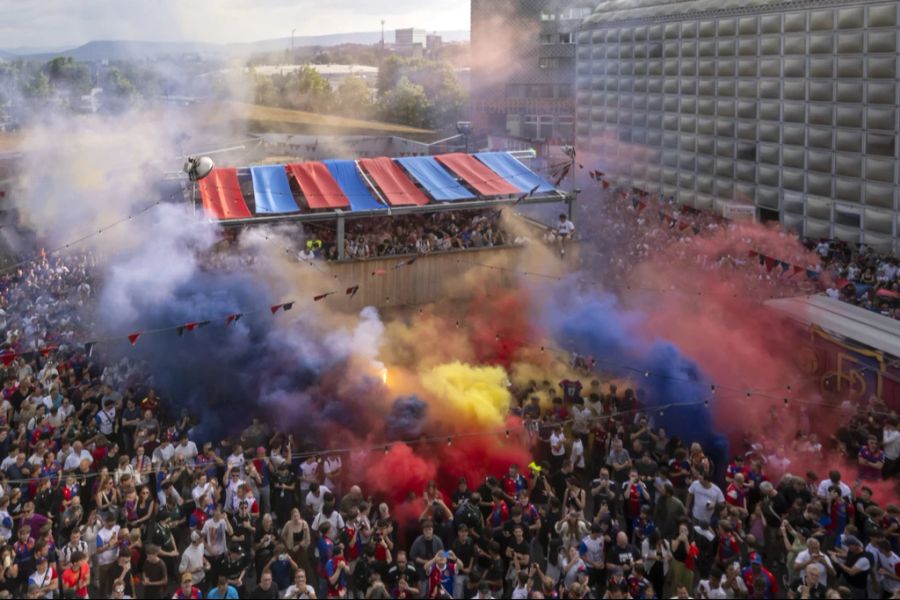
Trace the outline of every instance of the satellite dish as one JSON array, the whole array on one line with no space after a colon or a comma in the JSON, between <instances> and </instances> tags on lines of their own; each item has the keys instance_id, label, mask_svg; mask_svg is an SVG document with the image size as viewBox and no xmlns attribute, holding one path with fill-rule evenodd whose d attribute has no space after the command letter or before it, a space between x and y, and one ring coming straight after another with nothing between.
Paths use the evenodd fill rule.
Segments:
<instances>
[{"instance_id":1,"label":"satellite dish","mask_svg":"<svg viewBox=\"0 0 900 600\"><path fill-rule=\"evenodd\" d=\"M196 182L206 177L211 173L215 166L211 158L207 156L189 157L184 164L183 170L188 176L190 180Z\"/></svg>"}]
</instances>

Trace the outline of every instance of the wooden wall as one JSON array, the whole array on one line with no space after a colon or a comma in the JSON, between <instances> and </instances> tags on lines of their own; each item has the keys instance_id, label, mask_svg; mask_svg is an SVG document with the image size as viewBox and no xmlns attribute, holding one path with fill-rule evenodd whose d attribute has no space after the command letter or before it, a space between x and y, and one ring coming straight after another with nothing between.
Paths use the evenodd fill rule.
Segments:
<instances>
[{"instance_id":1,"label":"wooden wall","mask_svg":"<svg viewBox=\"0 0 900 600\"><path fill-rule=\"evenodd\" d=\"M342 282L356 282L360 284L359 292L347 306L349 310L357 311L366 306L385 308L425 304L444 299L463 298L470 293L468 286L460 285L461 278L470 271L486 273L492 282L502 285L512 285L517 273L496 269L489 269L472 263L511 269L515 267L521 249L517 247L501 247L452 251L421 256L411 265L395 268L397 264L412 257L392 257L329 263L329 269ZM385 269L385 275L373 276L372 272Z\"/></svg>"}]
</instances>

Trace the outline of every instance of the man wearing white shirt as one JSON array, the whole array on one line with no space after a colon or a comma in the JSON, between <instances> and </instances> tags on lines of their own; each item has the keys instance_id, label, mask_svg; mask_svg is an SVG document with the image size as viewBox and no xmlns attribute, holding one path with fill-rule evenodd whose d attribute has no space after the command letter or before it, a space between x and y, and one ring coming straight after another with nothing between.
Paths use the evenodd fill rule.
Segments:
<instances>
[{"instance_id":1,"label":"man wearing white shirt","mask_svg":"<svg viewBox=\"0 0 900 600\"><path fill-rule=\"evenodd\" d=\"M340 477L342 469L342 461L339 455L332 455L325 458L323 468L325 476L325 486L329 489L337 489L337 483Z\"/></svg>"},{"instance_id":2,"label":"man wearing white shirt","mask_svg":"<svg viewBox=\"0 0 900 600\"><path fill-rule=\"evenodd\" d=\"M93 458L89 451L84 449L81 441L76 440L73 444L71 453L66 458L63 466L64 471L72 471L76 469L81 465L82 461L87 460L89 464L93 464Z\"/></svg>"},{"instance_id":3,"label":"man wearing white shirt","mask_svg":"<svg viewBox=\"0 0 900 600\"><path fill-rule=\"evenodd\" d=\"M192 441L189 440L187 434L182 434L178 445L174 449L174 453L176 456L180 456L184 458L186 464L193 465L198 455L198 450L196 444Z\"/></svg>"},{"instance_id":4,"label":"man wearing white shirt","mask_svg":"<svg viewBox=\"0 0 900 600\"><path fill-rule=\"evenodd\" d=\"M305 497L306 504L312 514L318 514L321 510L324 504L324 498L325 494L330 492L329 487L315 483L310 484L310 490Z\"/></svg>"},{"instance_id":5,"label":"man wearing white shirt","mask_svg":"<svg viewBox=\"0 0 900 600\"><path fill-rule=\"evenodd\" d=\"M109 597L112 588L113 572L116 566L118 555L117 537L120 528L115 523L115 517L110 514L105 519L104 525L96 534L96 558L98 566L100 597Z\"/></svg>"},{"instance_id":6,"label":"man wearing white shirt","mask_svg":"<svg viewBox=\"0 0 900 600\"><path fill-rule=\"evenodd\" d=\"M830 559L827 555L821 552L820 543L817 539L812 537L807 540L807 548L799 553L796 557L793 567L794 571L801 573L801 578L806 584L806 574L808 565L814 568L819 572L819 581L823 586L827 587L828 583L828 576L836 577L836 572Z\"/></svg>"},{"instance_id":7,"label":"man wearing white shirt","mask_svg":"<svg viewBox=\"0 0 900 600\"><path fill-rule=\"evenodd\" d=\"M210 564L205 557L205 548L202 539L201 533L197 531L193 531L190 538L191 542L187 547L182 554L178 572L183 573L190 573L194 585L199 585L204 579L206 570L210 569Z\"/></svg>"},{"instance_id":8,"label":"man wearing white shirt","mask_svg":"<svg viewBox=\"0 0 900 600\"><path fill-rule=\"evenodd\" d=\"M722 505L725 501L724 496L720 488L711 481L707 472L703 471L699 480L695 480L688 489L689 494L688 499L688 509L692 514L695 521L709 523L718 506Z\"/></svg>"},{"instance_id":9,"label":"man wearing white shirt","mask_svg":"<svg viewBox=\"0 0 900 600\"><path fill-rule=\"evenodd\" d=\"M563 258L566 252L565 249L566 242L571 238L575 230L575 224L569 219L565 213L561 213L559 216L559 220L557 224L556 231L557 237L559 241L560 250L560 254Z\"/></svg>"},{"instance_id":10,"label":"man wearing white shirt","mask_svg":"<svg viewBox=\"0 0 900 600\"><path fill-rule=\"evenodd\" d=\"M841 481L841 476L840 472L835 470L829 473L829 478L822 481L818 486L817 495L822 499L827 500L829 496L829 489L833 486L838 486L841 491L841 496L848 499L852 498L852 491L850 487Z\"/></svg>"},{"instance_id":11,"label":"man wearing white shirt","mask_svg":"<svg viewBox=\"0 0 900 600\"><path fill-rule=\"evenodd\" d=\"M171 441L165 440L153 451L152 458L152 463L157 467L167 464L173 457L175 453L175 449Z\"/></svg>"},{"instance_id":12,"label":"man wearing white shirt","mask_svg":"<svg viewBox=\"0 0 900 600\"><path fill-rule=\"evenodd\" d=\"M227 457L226 462L227 468L230 470L236 467L240 469L243 467L245 460L242 447L240 444L234 444L232 454Z\"/></svg>"}]
</instances>

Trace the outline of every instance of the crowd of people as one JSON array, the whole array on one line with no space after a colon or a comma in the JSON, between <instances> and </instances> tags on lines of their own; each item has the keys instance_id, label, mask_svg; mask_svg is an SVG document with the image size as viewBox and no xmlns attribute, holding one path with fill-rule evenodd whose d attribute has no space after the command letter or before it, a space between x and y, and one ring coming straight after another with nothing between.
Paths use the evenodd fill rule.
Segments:
<instances>
[{"instance_id":1,"label":"crowd of people","mask_svg":"<svg viewBox=\"0 0 900 600\"><path fill-rule=\"evenodd\" d=\"M471 248L485 248L506 245L515 241L502 228L500 222L501 210L485 209L481 210L452 211L371 218L347 221L344 242L344 258L349 259L360 259L390 256L427 254L444 251ZM336 231L333 226L312 225L308 229L308 240L302 254L303 259L320 258L334 261L338 258Z\"/></svg>"},{"instance_id":2,"label":"crowd of people","mask_svg":"<svg viewBox=\"0 0 900 600\"><path fill-rule=\"evenodd\" d=\"M581 358L572 368L579 375L561 382L536 382L516 391L510 413L522 419L532 444L533 461L475 481L459 480L457 488L411 490L425 509L413 524L393 517L396 506L348 478L347 454L303 455L292 435L255 420L233 438L200 444L192 439L191 418L177 410L177 399L157 396L139 365L127 360L111 362L77 344L86 326L75 307L90 301L94 290L89 256L32 262L0 280L4 349L18 354L3 367L0 446L0 597L212 598L547 598L745 598L900 597L900 512L895 485L900 445L896 416L876 406L850 414L839 431L826 431L799 406L775 412L763 432L749 432L728 465L706 454L698 444L671 437L640 404L643 393L605 381ZM829 471L796 470L807 461Z\"/></svg>"},{"instance_id":3,"label":"crowd of people","mask_svg":"<svg viewBox=\"0 0 900 600\"><path fill-rule=\"evenodd\" d=\"M824 240L820 241L806 240L807 247L817 253L821 258L823 270L829 273L834 284L825 291L828 295L895 319L900 319L900 262L893 256L879 254L869 247L852 245L846 242Z\"/></svg>"}]
</instances>

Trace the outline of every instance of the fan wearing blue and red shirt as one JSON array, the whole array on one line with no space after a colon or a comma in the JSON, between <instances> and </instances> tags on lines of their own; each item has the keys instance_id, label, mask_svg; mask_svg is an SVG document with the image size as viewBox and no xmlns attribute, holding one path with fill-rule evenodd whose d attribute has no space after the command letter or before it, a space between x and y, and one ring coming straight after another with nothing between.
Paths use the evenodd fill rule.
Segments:
<instances>
[{"instance_id":1,"label":"fan wearing blue and red shirt","mask_svg":"<svg viewBox=\"0 0 900 600\"><path fill-rule=\"evenodd\" d=\"M878 447L878 439L874 436L869 436L866 446L862 447L859 453L858 462L860 466L859 471L859 478L865 480L876 480L880 479L885 460L885 452Z\"/></svg>"},{"instance_id":2,"label":"fan wearing blue and red shirt","mask_svg":"<svg viewBox=\"0 0 900 600\"><path fill-rule=\"evenodd\" d=\"M424 570L428 577L428 598L432 598L453 597L453 586L456 573L456 565L457 559L455 555L452 551L445 551L441 550L430 560L424 566Z\"/></svg>"},{"instance_id":3,"label":"fan wearing blue and red shirt","mask_svg":"<svg viewBox=\"0 0 900 600\"><path fill-rule=\"evenodd\" d=\"M325 575L327 578L327 598L342 598L346 597L347 591L347 581L351 571L349 564L344 556L344 551L343 544L339 543L333 546L333 556L325 563Z\"/></svg>"},{"instance_id":4,"label":"fan wearing blue and red shirt","mask_svg":"<svg viewBox=\"0 0 900 600\"><path fill-rule=\"evenodd\" d=\"M528 482L524 475L520 473L518 465L514 464L510 464L507 475L502 478L501 485L505 493L511 498L515 498L519 492L528 488Z\"/></svg>"},{"instance_id":5,"label":"fan wearing blue and red shirt","mask_svg":"<svg viewBox=\"0 0 900 600\"><path fill-rule=\"evenodd\" d=\"M757 554L752 556L750 566L743 569L742 573L742 577L748 590L754 590L754 582L760 578L765 584L762 599L769 600L776 598L778 593L778 586L777 581L773 574L763 566L760 556Z\"/></svg>"}]
</instances>

